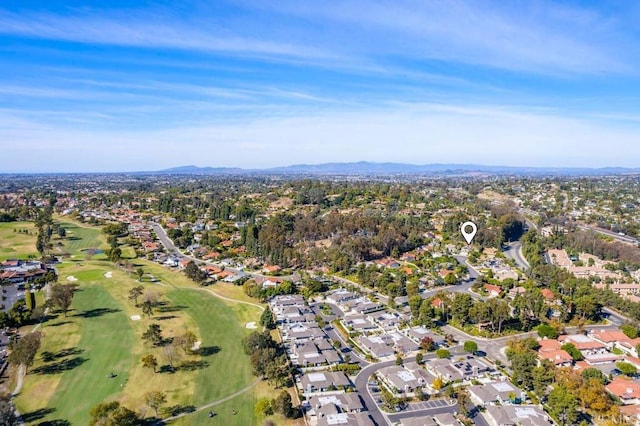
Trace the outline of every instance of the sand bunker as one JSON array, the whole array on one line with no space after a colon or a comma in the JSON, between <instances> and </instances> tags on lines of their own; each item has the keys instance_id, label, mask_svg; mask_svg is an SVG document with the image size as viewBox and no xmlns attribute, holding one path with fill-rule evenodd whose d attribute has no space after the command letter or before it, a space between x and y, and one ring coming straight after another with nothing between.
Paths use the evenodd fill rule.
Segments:
<instances>
[{"instance_id":1,"label":"sand bunker","mask_svg":"<svg viewBox=\"0 0 640 426\"><path fill-rule=\"evenodd\" d=\"M200 341L196 341L191 349L193 351L198 351L200 347L202 342Z\"/></svg>"},{"instance_id":2,"label":"sand bunker","mask_svg":"<svg viewBox=\"0 0 640 426\"><path fill-rule=\"evenodd\" d=\"M250 322L246 324L246 328L249 329L257 329L256 323L254 322Z\"/></svg>"},{"instance_id":3,"label":"sand bunker","mask_svg":"<svg viewBox=\"0 0 640 426\"><path fill-rule=\"evenodd\" d=\"M66 279L70 282L75 282L79 280L76 277L72 276L67 276Z\"/></svg>"},{"instance_id":4,"label":"sand bunker","mask_svg":"<svg viewBox=\"0 0 640 426\"><path fill-rule=\"evenodd\" d=\"M112 278L112 272L110 271L106 272L105 272L104 276L106 277L104 278Z\"/></svg>"},{"instance_id":5,"label":"sand bunker","mask_svg":"<svg viewBox=\"0 0 640 426\"><path fill-rule=\"evenodd\" d=\"M132 315L130 318L132 319L130 320L137 321L141 319L141 316L139 315Z\"/></svg>"}]
</instances>

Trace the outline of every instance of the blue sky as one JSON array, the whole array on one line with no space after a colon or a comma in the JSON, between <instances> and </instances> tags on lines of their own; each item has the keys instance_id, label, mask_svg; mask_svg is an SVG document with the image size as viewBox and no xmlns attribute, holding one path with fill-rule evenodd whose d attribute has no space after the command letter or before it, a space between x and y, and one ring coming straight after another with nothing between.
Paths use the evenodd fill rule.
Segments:
<instances>
[{"instance_id":1,"label":"blue sky","mask_svg":"<svg viewBox=\"0 0 640 426\"><path fill-rule=\"evenodd\" d=\"M114 1L104 2L4 0L0 5L0 172L73 172L154 170L181 165L259 167L335 161L391 161L415 163L462 163L539 166L640 166L640 2L447 1L388 1L346 0L331 2L305 1Z\"/></svg>"}]
</instances>

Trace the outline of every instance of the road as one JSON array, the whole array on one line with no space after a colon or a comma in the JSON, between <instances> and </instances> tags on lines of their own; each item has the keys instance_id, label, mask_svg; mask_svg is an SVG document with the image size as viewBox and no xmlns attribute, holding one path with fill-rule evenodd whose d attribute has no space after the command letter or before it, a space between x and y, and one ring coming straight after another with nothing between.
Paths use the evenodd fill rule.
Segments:
<instances>
[{"instance_id":1,"label":"road","mask_svg":"<svg viewBox=\"0 0 640 426\"><path fill-rule=\"evenodd\" d=\"M337 330L332 326L325 327L325 332L332 341L338 341L342 343L342 357L349 355L352 363L355 362L359 364L361 368L368 367L371 363L361 356L358 351L354 350L338 330ZM310 308L314 314L322 317L325 322L329 323L335 319L345 317L343 312L337 305L326 302L317 302L309 304ZM320 307L324 304L327 305L332 309L332 315L325 315Z\"/></svg>"},{"instance_id":2,"label":"road","mask_svg":"<svg viewBox=\"0 0 640 426\"><path fill-rule=\"evenodd\" d=\"M625 235L621 235L615 232L596 227L588 225L578 225L578 229L579 228L583 230L588 230L593 231L597 233L611 237L619 241L636 245L640 244L639 240L633 237Z\"/></svg>"},{"instance_id":3,"label":"road","mask_svg":"<svg viewBox=\"0 0 640 426\"><path fill-rule=\"evenodd\" d=\"M457 410L457 405L443 406L439 406L432 408L426 408L418 410L409 410L391 414L383 413L372 397L367 384L371 376L377 371L382 368L396 365L396 360L391 360L370 365L362 369L355 379L354 382L357 392L361 396L369 414L376 424L380 426L392 424L398 422L402 419L409 418L418 417L426 415L434 415L446 412L455 413ZM428 354L423 357L426 360L435 358L435 354ZM411 362L415 361L415 357L406 358L404 362Z\"/></svg>"},{"instance_id":4,"label":"road","mask_svg":"<svg viewBox=\"0 0 640 426\"><path fill-rule=\"evenodd\" d=\"M200 264L202 263L218 266L220 266L214 262L205 261L184 253L180 251L178 247L175 246L173 242L168 236L162 226L154 222L148 222L153 229L157 237L168 252L172 253L181 258L189 259ZM271 276L245 271L237 268L225 267L225 270L235 273L243 273L251 277L268 278ZM293 278L292 274L287 276L278 276L279 279L289 280Z\"/></svg>"},{"instance_id":5,"label":"road","mask_svg":"<svg viewBox=\"0 0 640 426\"><path fill-rule=\"evenodd\" d=\"M504 251L505 256L514 260L520 269L526 270L530 268L529 264L525 258L522 252L522 245L518 240L507 245L508 249Z\"/></svg>"}]
</instances>

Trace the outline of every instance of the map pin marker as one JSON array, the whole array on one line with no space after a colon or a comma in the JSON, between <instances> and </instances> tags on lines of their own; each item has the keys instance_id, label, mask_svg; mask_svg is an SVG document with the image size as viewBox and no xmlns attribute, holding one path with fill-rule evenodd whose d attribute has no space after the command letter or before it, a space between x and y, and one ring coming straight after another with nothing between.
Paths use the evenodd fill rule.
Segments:
<instances>
[{"instance_id":1,"label":"map pin marker","mask_svg":"<svg viewBox=\"0 0 640 426\"><path fill-rule=\"evenodd\" d=\"M461 227L461 232L464 238L468 244L472 244L471 243L477 232L477 227L474 222L468 221L464 223L463 223ZM467 232L467 228L471 228L471 232Z\"/></svg>"}]
</instances>

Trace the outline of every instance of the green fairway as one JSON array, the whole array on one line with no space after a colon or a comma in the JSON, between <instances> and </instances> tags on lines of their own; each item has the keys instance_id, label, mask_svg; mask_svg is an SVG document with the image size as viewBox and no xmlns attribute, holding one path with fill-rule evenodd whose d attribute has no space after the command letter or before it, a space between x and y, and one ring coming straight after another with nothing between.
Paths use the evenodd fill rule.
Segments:
<instances>
[{"instance_id":1,"label":"green fairway","mask_svg":"<svg viewBox=\"0 0 640 426\"><path fill-rule=\"evenodd\" d=\"M61 222L60 224L67 230L67 237L63 240L64 246L62 250L71 254L77 257L84 256L83 249L97 248L101 249L105 249L108 247L104 236L99 228L83 226L70 222Z\"/></svg>"},{"instance_id":2,"label":"green fairway","mask_svg":"<svg viewBox=\"0 0 640 426\"><path fill-rule=\"evenodd\" d=\"M218 347L220 351L206 359L211 364L205 369L201 370L196 379L196 386L192 404L198 406L221 399L236 392L253 382L250 360L243 352L241 340L248 332L244 325L246 321L255 321L259 314L257 308L244 305L229 306L212 296L200 291L187 289L178 289L167 294L175 305L187 306L186 313L192 317L198 326L203 348ZM253 391L248 392L213 409L220 414L217 421L227 424L244 425L254 424L253 399ZM207 412L189 416L178 423L195 425L202 424ZM236 416L231 413L234 408L239 412Z\"/></svg>"},{"instance_id":3,"label":"green fairway","mask_svg":"<svg viewBox=\"0 0 640 426\"><path fill-rule=\"evenodd\" d=\"M38 255L35 244L36 242L36 230L34 224L30 222L9 222L7 223L0 223L0 260L12 258L25 258L30 255L37 257ZM30 233L19 232L27 230Z\"/></svg>"},{"instance_id":4,"label":"green fairway","mask_svg":"<svg viewBox=\"0 0 640 426\"><path fill-rule=\"evenodd\" d=\"M77 281L80 290L75 296L68 319L61 316L43 324L43 345L16 401L17 406L26 417L26 424L61 424L84 425L88 423L90 409L104 401L117 400L135 411L144 413L148 419L152 414L144 401L144 394L151 390L161 390L167 394L166 407L198 407L227 398L253 384L250 360L242 350L242 337L251 332L244 326L259 319L261 311L258 307L222 301L206 289L198 288L182 274L138 258L138 265L158 279L158 283L143 283L145 287L157 292L168 310L155 312L151 317L143 316L134 321L130 317L142 313L128 298L129 289L140 284L130 275L116 267L101 254L88 259L82 250L89 248L105 248L105 238L100 229L63 221L68 236L61 250L70 254L71 259L58 265L61 282ZM182 356L182 361L192 363L193 368L180 368L173 373L156 373L142 366L139 359L148 354L156 354L161 365L166 363L161 349L142 341L140 337L150 323L160 323L165 336L173 337L192 329L201 343L200 355ZM252 425L260 420L254 413L255 388L250 389L212 408L217 414L216 421L232 425ZM175 425L196 425L208 423L208 409L179 419ZM239 288L224 288L226 296L236 297ZM111 372L117 374L115 378L106 377Z\"/></svg>"},{"instance_id":5,"label":"green fairway","mask_svg":"<svg viewBox=\"0 0 640 426\"><path fill-rule=\"evenodd\" d=\"M129 320L119 305L103 287L96 285L82 287L74 299L74 311L70 312L67 321L63 318L56 322L78 321L82 335L76 347L63 347L70 355L57 358L34 369L30 374L48 375L61 374L60 381L48 405L50 412L41 420L68 420L74 425L83 425L88 424L90 408L107 399L116 399L121 391L121 384L125 383L132 365L131 349L133 336ZM45 335L57 332L56 327L45 326L43 330ZM111 372L117 374L116 378L105 377ZM29 398L28 394L20 397Z\"/></svg>"}]
</instances>

